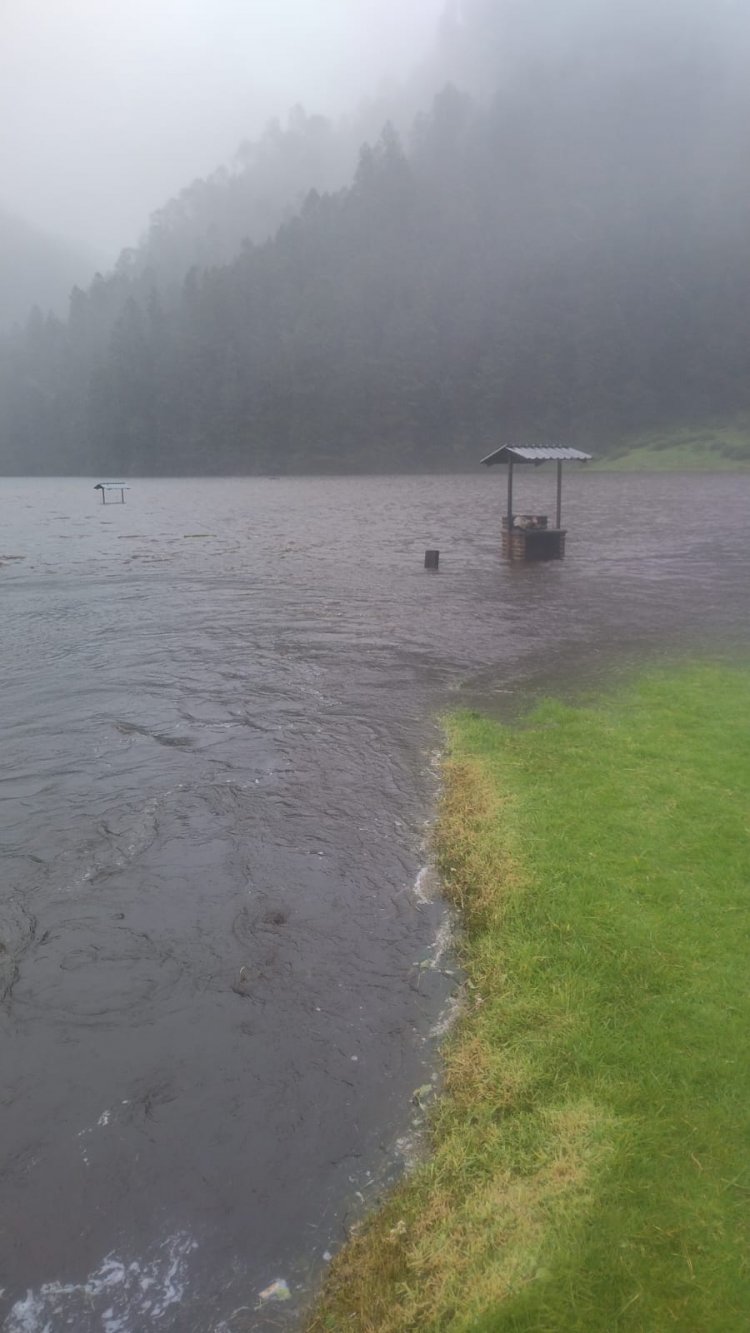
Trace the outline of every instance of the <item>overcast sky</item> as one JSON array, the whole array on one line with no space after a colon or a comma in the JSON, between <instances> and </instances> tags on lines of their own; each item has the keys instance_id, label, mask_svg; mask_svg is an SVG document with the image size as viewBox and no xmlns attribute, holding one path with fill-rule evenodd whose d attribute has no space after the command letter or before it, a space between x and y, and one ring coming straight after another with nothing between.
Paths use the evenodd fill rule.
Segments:
<instances>
[{"instance_id":1,"label":"overcast sky","mask_svg":"<svg viewBox=\"0 0 750 1333\"><path fill-rule=\"evenodd\" d=\"M241 139L254 136L271 115L284 115L293 102L302 102L308 110L344 111L376 88L383 77L400 76L429 51L444 0L0 0L0 202L39 227L91 245L105 262L136 240L151 212L184 185L230 158Z\"/></svg>"}]
</instances>

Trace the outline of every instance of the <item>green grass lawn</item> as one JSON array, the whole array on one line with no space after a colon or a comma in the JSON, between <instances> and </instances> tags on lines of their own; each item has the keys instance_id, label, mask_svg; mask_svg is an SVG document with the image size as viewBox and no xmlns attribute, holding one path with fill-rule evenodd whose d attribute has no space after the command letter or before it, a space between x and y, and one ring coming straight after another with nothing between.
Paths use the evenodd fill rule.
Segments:
<instances>
[{"instance_id":1,"label":"green grass lawn","mask_svg":"<svg viewBox=\"0 0 750 1333\"><path fill-rule=\"evenodd\" d=\"M311 1329L391 1332L445 1330L611 1333L741 1333L750 1319L750 670L700 666L647 676L589 707L544 703L521 726L504 727L469 713L452 719L437 848L448 894L460 910L463 928L459 947L467 978L465 1010L445 1049L445 1089L432 1118L431 1155L337 1257Z\"/></svg>"},{"instance_id":2,"label":"green grass lawn","mask_svg":"<svg viewBox=\"0 0 750 1333\"><path fill-rule=\"evenodd\" d=\"M646 432L623 440L607 451L592 450L596 456L593 466L596 470L613 471L745 471L750 469L750 422L742 421L699 428L682 427Z\"/></svg>"}]
</instances>

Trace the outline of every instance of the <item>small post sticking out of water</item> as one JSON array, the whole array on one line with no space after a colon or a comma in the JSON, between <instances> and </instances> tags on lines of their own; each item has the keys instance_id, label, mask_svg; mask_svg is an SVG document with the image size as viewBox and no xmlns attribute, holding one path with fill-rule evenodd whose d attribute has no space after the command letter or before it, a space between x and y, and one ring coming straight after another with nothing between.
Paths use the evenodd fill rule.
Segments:
<instances>
[{"instance_id":1,"label":"small post sticking out of water","mask_svg":"<svg viewBox=\"0 0 750 1333\"><path fill-rule=\"evenodd\" d=\"M439 566L439 550L426 550L424 565L425 569L438 570Z\"/></svg>"}]
</instances>

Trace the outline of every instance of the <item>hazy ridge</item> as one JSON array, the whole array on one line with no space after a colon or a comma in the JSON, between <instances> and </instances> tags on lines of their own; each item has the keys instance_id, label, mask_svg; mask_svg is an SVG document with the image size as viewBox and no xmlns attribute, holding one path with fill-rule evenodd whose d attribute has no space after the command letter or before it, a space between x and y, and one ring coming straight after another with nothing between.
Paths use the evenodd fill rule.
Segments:
<instances>
[{"instance_id":1,"label":"hazy ridge","mask_svg":"<svg viewBox=\"0 0 750 1333\"><path fill-rule=\"evenodd\" d=\"M84 246L77 246L41 232L0 206L0 331L9 328L15 323L25 323L33 306L54 310L58 315L66 313L71 288L74 282L82 280L94 262Z\"/></svg>"},{"instance_id":2,"label":"hazy ridge","mask_svg":"<svg viewBox=\"0 0 750 1333\"><path fill-rule=\"evenodd\" d=\"M72 294L68 322L35 313L24 333L5 342L0 369L0 466L6 471L168 473L418 469L464 467L498 437L552 437L607 448L632 435L676 424L697 430L750 410L746 342L750 311L750 189L745 175L749 96L742 73L748 51L748 20L731 6L660 4L623 13L593 0L564 17L551 2L536 6L532 21L515 7L474 0L444 20L437 52L408 89L371 105L341 126L298 110L256 143L244 145L233 169L193 185L155 217L141 247L123 254L115 272ZM384 121L382 133L356 155L359 137Z\"/></svg>"}]
</instances>

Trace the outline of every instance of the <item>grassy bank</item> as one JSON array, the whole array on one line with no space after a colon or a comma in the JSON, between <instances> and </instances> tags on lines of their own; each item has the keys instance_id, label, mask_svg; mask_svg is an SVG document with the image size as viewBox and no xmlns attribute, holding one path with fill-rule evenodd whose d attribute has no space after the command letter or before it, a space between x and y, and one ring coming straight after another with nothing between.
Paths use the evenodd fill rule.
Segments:
<instances>
[{"instance_id":1,"label":"grassy bank","mask_svg":"<svg viewBox=\"0 0 750 1333\"><path fill-rule=\"evenodd\" d=\"M481 1330L733 1333L750 1323L750 868L748 827L750 671L702 666L648 677L594 706L573 708L549 701L513 730L467 714L452 720L438 850L448 892L463 914L462 959L468 978L466 1010L446 1048L446 1091L434 1114L431 1156L337 1257L311 1329L386 1333Z\"/></svg>"},{"instance_id":2,"label":"grassy bank","mask_svg":"<svg viewBox=\"0 0 750 1333\"><path fill-rule=\"evenodd\" d=\"M741 471L750 470L750 422L739 421L731 423L699 428L687 427L650 431L623 439L605 452L600 451L593 466L598 470L609 471Z\"/></svg>"}]
</instances>

